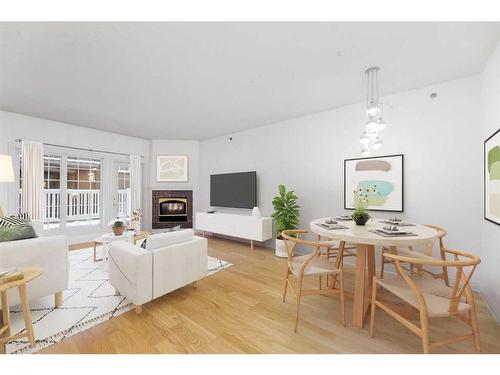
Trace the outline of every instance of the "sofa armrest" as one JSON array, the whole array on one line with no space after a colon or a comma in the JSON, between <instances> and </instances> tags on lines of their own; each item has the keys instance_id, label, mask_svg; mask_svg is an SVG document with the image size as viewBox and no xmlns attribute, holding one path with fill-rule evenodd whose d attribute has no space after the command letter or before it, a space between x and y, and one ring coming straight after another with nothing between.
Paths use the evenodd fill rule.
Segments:
<instances>
[{"instance_id":1,"label":"sofa armrest","mask_svg":"<svg viewBox=\"0 0 500 375\"><path fill-rule=\"evenodd\" d=\"M151 252L140 247L126 242L117 241L109 244L109 279L112 286L136 305L141 305L152 300L152 270L153 258Z\"/></svg>"},{"instance_id":2,"label":"sofa armrest","mask_svg":"<svg viewBox=\"0 0 500 375\"><path fill-rule=\"evenodd\" d=\"M28 292L30 299L34 299L65 290L68 286L68 242L66 237L62 235L41 237L23 240L4 242L0 242L0 268L31 266L36 266L42 268L43 274L38 278L28 283ZM11 305L18 304L18 299L17 293L12 293L12 298Z\"/></svg>"},{"instance_id":3,"label":"sofa armrest","mask_svg":"<svg viewBox=\"0 0 500 375\"><path fill-rule=\"evenodd\" d=\"M153 268L153 298L157 298L165 294L203 278L207 275L208 268L208 264L207 250L208 246L207 239L196 236L194 236L192 240L157 249L151 251L154 259Z\"/></svg>"}]
</instances>

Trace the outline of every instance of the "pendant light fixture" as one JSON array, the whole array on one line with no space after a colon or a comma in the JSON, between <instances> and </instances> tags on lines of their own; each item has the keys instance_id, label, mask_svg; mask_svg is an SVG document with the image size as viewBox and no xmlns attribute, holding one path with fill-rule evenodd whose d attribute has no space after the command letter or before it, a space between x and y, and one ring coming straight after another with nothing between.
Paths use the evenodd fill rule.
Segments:
<instances>
[{"instance_id":1,"label":"pendant light fixture","mask_svg":"<svg viewBox=\"0 0 500 375\"><path fill-rule=\"evenodd\" d=\"M365 125L365 129L360 139L360 143L364 146L361 152L363 156L369 156L373 150L379 150L383 144L380 138L379 133L384 130L387 124L382 117L380 100L379 95L378 74L380 70L379 66L375 66L367 69L365 72L367 79L367 106L366 113L367 121Z\"/></svg>"}]
</instances>

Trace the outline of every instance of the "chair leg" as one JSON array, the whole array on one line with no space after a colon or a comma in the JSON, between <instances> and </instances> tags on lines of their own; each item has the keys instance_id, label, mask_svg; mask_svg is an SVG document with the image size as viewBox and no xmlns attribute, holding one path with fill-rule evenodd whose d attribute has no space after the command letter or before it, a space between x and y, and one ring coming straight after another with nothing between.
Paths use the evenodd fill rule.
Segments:
<instances>
[{"instance_id":1,"label":"chair leg","mask_svg":"<svg viewBox=\"0 0 500 375\"><path fill-rule=\"evenodd\" d=\"M296 333L297 331L299 315L300 305L301 301L302 287L302 280L303 282L302 276L299 281L299 287L297 297L297 304L295 321L294 332Z\"/></svg>"},{"instance_id":2,"label":"chair leg","mask_svg":"<svg viewBox=\"0 0 500 375\"><path fill-rule=\"evenodd\" d=\"M383 279L384 273L385 264L385 260L383 255L384 253L384 249L382 249L381 262L380 278Z\"/></svg>"},{"instance_id":3,"label":"chair leg","mask_svg":"<svg viewBox=\"0 0 500 375\"><path fill-rule=\"evenodd\" d=\"M319 275L319 288L320 292L322 288L322 277L323 276Z\"/></svg>"},{"instance_id":4,"label":"chair leg","mask_svg":"<svg viewBox=\"0 0 500 375\"><path fill-rule=\"evenodd\" d=\"M287 272L284 283L284 289L282 302L285 302L287 293L288 282L288 278L290 273L290 271L287 267Z\"/></svg>"},{"instance_id":5,"label":"chair leg","mask_svg":"<svg viewBox=\"0 0 500 375\"><path fill-rule=\"evenodd\" d=\"M470 323L471 322L472 333L474 337L474 344L476 352L479 353L481 352L479 329L477 319L475 308L474 304L469 312Z\"/></svg>"},{"instance_id":6,"label":"chair leg","mask_svg":"<svg viewBox=\"0 0 500 375\"><path fill-rule=\"evenodd\" d=\"M344 280L343 269L340 273L340 292L341 312L341 320L342 324L345 328L346 325L345 308L345 304L344 285Z\"/></svg>"},{"instance_id":7,"label":"chair leg","mask_svg":"<svg viewBox=\"0 0 500 375\"><path fill-rule=\"evenodd\" d=\"M427 313L422 311L420 313L420 321L422 337L422 345L424 354L429 354L430 350L429 336L428 321Z\"/></svg>"},{"instance_id":8,"label":"chair leg","mask_svg":"<svg viewBox=\"0 0 500 375\"><path fill-rule=\"evenodd\" d=\"M376 278L374 275L372 283L371 309L370 322L370 337L374 338L375 322L376 304L375 304L377 292L377 287Z\"/></svg>"}]
</instances>

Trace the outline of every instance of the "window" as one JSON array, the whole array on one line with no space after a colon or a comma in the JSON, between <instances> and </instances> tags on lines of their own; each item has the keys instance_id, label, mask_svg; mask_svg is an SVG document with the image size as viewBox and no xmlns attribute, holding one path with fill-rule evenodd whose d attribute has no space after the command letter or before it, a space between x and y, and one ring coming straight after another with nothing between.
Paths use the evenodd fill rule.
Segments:
<instances>
[{"instance_id":1,"label":"window","mask_svg":"<svg viewBox=\"0 0 500 375\"><path fill-rule=\"evenodd\" d=\"M97 225L101 223L101 170L101 161L97 159L84 158L68 156L67 161L67 178L66 222L68 227L83 225Z\"/></svg>"},{"instance_id":2,"label":"window","mask_svg":"<svg viewBox=\"0 0 500 375\"><path fill-rule=\"evenodd\" d=\"M98 159L51 154L44 154L44 198L43 225L44 229L63 229L69 227L100 224L102 220L101 168L102 162ZM22 166L22 155L19 153L19 182L19 212L21 212Z\"/></svg>"}]
</instances>

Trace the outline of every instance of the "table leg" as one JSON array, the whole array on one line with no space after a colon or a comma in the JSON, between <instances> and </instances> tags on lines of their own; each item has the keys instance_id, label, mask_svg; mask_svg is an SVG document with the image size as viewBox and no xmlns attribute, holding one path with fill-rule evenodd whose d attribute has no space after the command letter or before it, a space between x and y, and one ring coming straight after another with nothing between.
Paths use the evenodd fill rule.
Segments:
<instances>
[{"instance_id":1,"label":"table leg","mask_svg":"<svg viewBox=\"0 0 500 375\"><path fill-rule=\"evenodd\" d=\"M368 276L369 289L370 291L373 283L373 276L375 276L375 246L373 245L368 245L367 248L367 256Z\"/></svg>"},{"instance_id":2,"label":"table leg","mask_svg":"<svg viewBox=\"0 0 500 375\"><path fill-rule=\"evenodd\" d=\"M7 326L7 328L3 334L6 337L10 336L10 322L9 303L9 299L8 292L9 291L5 290L2 292L0 292L0 296L2 301L2 325L0 325L0 329L3 325L3 327ZM8 343L4 342L0 344L0 353L5 353L6 349L5 347Z\"/></svg>"},{"instance_id":3,"label":"table leg","mask_svg":"<svg viewBox=\"0 0 500 375\"><path fill-rule=\"evenodd\" d=\"M24 318L26 329L30 343L30 347L34 347L35 343L34 333L33 328L30 308L29 306L29 302L26 290L26 284L21 284L18 288L22 305Z\"/></svg>"},{"instance_id":4,"label":"table leg","mask_svg":"<svg viewBox=\"0 0 500 375\"><path fill-rule=\"evenodd\" d=\"M367 250L368 252L367 245L358 244L357 247L356 266L355 277L354 300L353 303L353 324L355 327L362 328L363 324L365 309L366 278Z\"/></svg>"}]
</instances>

